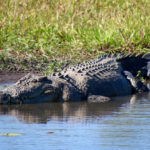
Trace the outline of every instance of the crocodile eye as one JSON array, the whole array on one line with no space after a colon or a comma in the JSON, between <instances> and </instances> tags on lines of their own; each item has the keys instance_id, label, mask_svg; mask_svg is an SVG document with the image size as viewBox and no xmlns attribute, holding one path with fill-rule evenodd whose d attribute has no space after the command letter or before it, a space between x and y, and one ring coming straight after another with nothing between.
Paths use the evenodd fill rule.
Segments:
<instances>
[{"instance_id":1,"label":"crocodile eye","mask_svg":"<svg viewBox=\"0 0 150 150\"><path fill-rule=\"evenodd\" d=\"M10 95L8 98L8 102L12 101L11 100Z\"/></svg>"},{"instance_id":2,"label":"crocodile eye","mask_svg":"<svg viewBox=\"0 0 150 150\"><path fill-rule=\"evenodd\" d=\"M45 91L44 90L44 94L47 94L54 93L54 90L53 89L49 89Z\"/></svg>"},{"instance_id":3,"label":"crocodile eye","mask_svg":"<svg viewBox=\"0 0 150 150\"><path fill-rule=\"evenodd\" d=\"M37 79L34 79L30 82L36 83L34 82L38 82L38 80Z\"/></svg>"}]
</instances>

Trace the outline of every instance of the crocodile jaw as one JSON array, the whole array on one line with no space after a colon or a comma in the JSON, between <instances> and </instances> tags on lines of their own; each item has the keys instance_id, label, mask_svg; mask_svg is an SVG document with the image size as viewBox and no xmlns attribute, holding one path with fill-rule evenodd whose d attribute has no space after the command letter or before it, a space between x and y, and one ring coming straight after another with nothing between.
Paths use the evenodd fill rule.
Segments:
<instances>
[{"instance_id":1,"label":"crocodile jaw","mask_svg":"<svg viewBox=\"0 0 150 150\"><path fill-rule=\"evenodd\" d=\"M46 91L42 91L33 95L31 93L21 94L17 96L14 96L10 94L3 92L0 93L0 104L23 104L21 103L26 104L34 103L47 102L52 102L57 100L57 96L55 92L51 92L48 90L44 90Z\"/></svg>"},{"instance_id":2,"label":"crocodile jaw","mask_svg":"<svg viewBox=\"0 0 150 150\"><path fill-rule=\"evenodd\" d=\"M47 102L51 102L56 101L61 93L59 86L55 80L52 80L46 77L40 77L33 75L27 75L21 79L16 83L15 84L8 87L1 92L0 93L0 104L13 104L30 103Z\"/></svg>"}]
</instances>

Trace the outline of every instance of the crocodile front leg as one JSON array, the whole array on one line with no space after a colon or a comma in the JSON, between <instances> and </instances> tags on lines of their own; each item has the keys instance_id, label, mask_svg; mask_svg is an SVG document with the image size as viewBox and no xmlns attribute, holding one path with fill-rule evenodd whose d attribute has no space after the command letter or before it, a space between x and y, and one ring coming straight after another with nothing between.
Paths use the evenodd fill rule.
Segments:
<instances>
[{"instance_id":1,"label":"crocodile front leg","mask_svg":"<svg viewBox=\"0 0 150 150\"><path fill-rule=\"evenodd\" d=\"M143 92L149 91L149 89L147 85L146 85L137 78L134 77L131 72L127 71L125 71L123 72L126 77L130 82L134 91L136 92L140 92L138 93Z\"/></svg>"},{"instance_id":2,"label":"crocodile front leg","mask_svg":"<svg viewBox=\"0 0 150 150\"><path fill-rule=\"evenodd\" d=\"M96 102L103 103L111 101L111 98L105 96L97 95L92 95L88 96L88 100L87 98L88 102Z\"/></svg>"}]
</instances>

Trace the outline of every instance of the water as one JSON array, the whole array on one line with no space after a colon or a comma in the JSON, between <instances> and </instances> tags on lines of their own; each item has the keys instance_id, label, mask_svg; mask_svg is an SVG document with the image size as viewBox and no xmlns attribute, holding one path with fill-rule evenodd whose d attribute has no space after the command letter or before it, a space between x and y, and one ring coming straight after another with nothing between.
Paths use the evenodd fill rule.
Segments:
<instances>
[{"instance_id":1,"label":"water","mask_svg":"<svg viewBox=\"0 0 150 150\"><path fill-rule=\"evenodd\" d=\"M0 150L119 150L132 150L150 150L150 141L149 143L150 136L150 92L142 95L136 95L129 97L120 98L116 98L114 101L103 104L97 103L88 103L84 102L72 103L58 103L38 104L22 105L4 106L0 106L0 133L18 133L23 135L15 136L10 136L0 135Z\"/></svg>"}]
</instances>

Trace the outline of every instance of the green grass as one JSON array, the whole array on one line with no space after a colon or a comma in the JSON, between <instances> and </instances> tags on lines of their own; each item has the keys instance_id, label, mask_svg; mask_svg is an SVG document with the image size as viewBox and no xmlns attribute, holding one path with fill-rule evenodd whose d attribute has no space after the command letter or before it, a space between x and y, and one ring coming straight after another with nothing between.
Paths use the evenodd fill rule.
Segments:
<instances>
[{"instance_id":1,"label":"green grass","mask_svg":"<svg viewBox=\"0 0 150 150\"><path fill-rule=\"evenodd\" d=\"M45 60L55 60L60 61L67 60L77 62L89 59L101 54L102 53L112 53L125 52L140 53L142 52L147 53L150 49L150 0L0 0L0 57L3 58L5 57L18 58Z\"/></svg>"}]
</instances>

